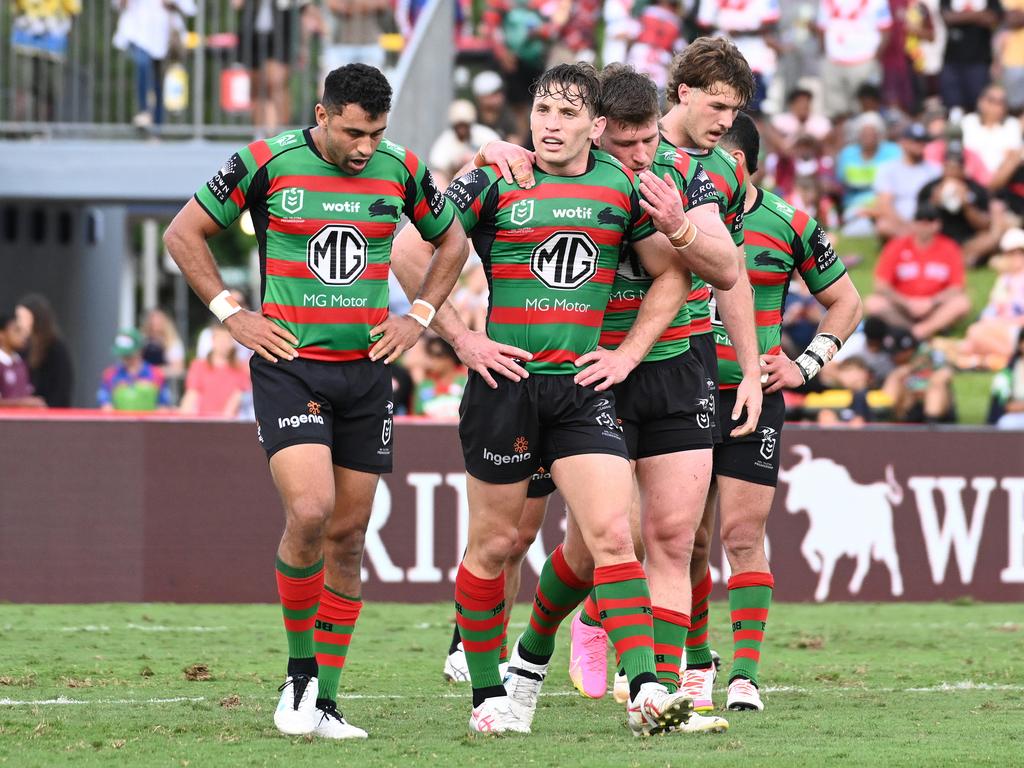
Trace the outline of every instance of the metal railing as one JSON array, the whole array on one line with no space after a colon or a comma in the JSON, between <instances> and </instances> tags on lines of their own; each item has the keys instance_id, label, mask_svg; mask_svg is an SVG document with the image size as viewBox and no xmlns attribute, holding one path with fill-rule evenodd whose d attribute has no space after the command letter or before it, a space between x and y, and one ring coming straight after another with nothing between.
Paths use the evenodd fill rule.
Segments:
<instances>
[{"instance_id":1,"label":"metal railing","mask_svg":"<svg viewBox=\"0 0 1024 768\"><path fill-rule=\"evenodd\" d=\"M395 67L404 42L396 29L387 0L374 10L364 10L374 3L359 2L360 12L348 12L353 0L175 0L176 10L168 13L158 0L60 0L45 4L21 0L0 0L0 136L138 137L147 136L192 138L267 135L294 124L309 124L326 70L347 61L365 61L389 70Z\"/></svg>"}]
</instances>

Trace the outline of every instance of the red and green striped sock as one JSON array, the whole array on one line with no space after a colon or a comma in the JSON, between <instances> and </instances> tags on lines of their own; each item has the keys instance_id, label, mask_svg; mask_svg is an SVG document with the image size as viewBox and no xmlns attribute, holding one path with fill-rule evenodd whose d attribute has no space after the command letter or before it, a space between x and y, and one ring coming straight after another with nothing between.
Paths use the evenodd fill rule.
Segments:
<instances>
[{"instance_id":1,"label":"red and green striped sock","mask_svg":"<svg viewBox=\"0 0 1024 768\"><path fill-rule=\"evenodd\" d=\"M617 655L630 683L631 697L635 697L642 683L657 682L653 642L653 613L646 577L641 563L634 561L595 568L594 581L602 623L616 650Z\"/></svg>"},{"instance_id":2,"label":"red and green striped sock","mask_svg":"<svg viewBox=\"0 0 1024 768\"><path fill-rule=\"evenodd\" d=\"M683 657L687 631L690 625L690 619L688 615L657 606L653 606L653 633L656 668L658 679L671 692L677 691L680 684L680 668Z\"/></svg>"},{"instance_id":3,"label":"red and green striped sock","mask_svg":"<svg viewBox=\"0 0 1024 768\"><path fill-rule=\"evenodd\" d=\"M508 626L510 621L512 609L511 603L508 603L503 613L502 644L499 653L499 664L507 662L509 657L508 638Z\"/></svg>"},{"instance_id":4,"label":"red and green striped sock","mask_svg":"<svg viewBox=\"0 0 1024 768\"><path fill-rule=\"evenodd\" d=\"M565 559L560 543L545 562L540 575L528 626L519 640L521 648L539 659L536 663L545 663L555 651L555 635L562 621L574 611L590 592L593 586L591 582L580 579L571 569Z\"/></svg>"},{"instance_id":5,"label":"red and green striped sock","mask_svg":"<svg viewBox=\"0 0 1024 768\"><path fill-rule=\"evenodd\" d=\"M339 682L345 663L351 638L362 607L361 599L343 595L325 585L316 618L315 631L316 657L319 669L319 698L336 701Z\"/></svg>"},{"instance_id":6,"label":"red and green striped sock","mask_svg":"<svg viewBox=\"0 0 1024 768\"><path fill-rule=\"evenodd\" d=\"M585 624L594 627L601 625L600 612L597 605L596 594L596 590L592 590L584 602L580 620Z\"/></svg>"},{"instance_id":7,"label":"red and green striped sock","mask_svg":"<svg viewBox=\"0 0 1024 768\"><path fill-rule=\"evenodd\" d=\"M487 698L491 695L504 695L504 690L498 668L499 651L502 641L505 602L504 585L505 577L503 573L496 579L481 578L471 573L463 562L457 571L455 597L456 619L461 635L474 692L474 707L479 704L477 691L484 689L494 689L481 698Z\"/></svg>"},{"instance_id":8,"label":"red and green striped sock","mask_svg":"<svg viewBox=\"0 0 1024 768\"><path fill-rule=\"evenodd\" d=\"M279 595L282 606L290 659L304 659L313 660L315 656L314 629L318 605L323 591L324 581L323 558L313 565L305 567L294 567L285 563L278 557L276 561L276 577Z\"/></svg>"},{"instance_id":9,"label":"red and green striped sock","mask_svg":"<svg viewBox=\"0 0 1024 768\"><path fill-rule=\"evenodd\" d=\"M712 664L711 650L708 633L709 609L709 599L713 586L710 567L702 580L694 585L692 592L691 624L687 636L685 649L686 653L686 668L709 668Z\"/></svg>"},{"instance_id":10,"label":"red and green striped sock","mask_svg":"<svg viewBox=\"0 0 1024 768\"><path fill-rule=\"evenodd\" d=\"M737 677L745 677L757 686L761 646L764 636L774 583L772 574L764 572L747 572L732 575L728 582L729 602L733 631L734 651L730 682Z\"/></svg>"}]
</instances>

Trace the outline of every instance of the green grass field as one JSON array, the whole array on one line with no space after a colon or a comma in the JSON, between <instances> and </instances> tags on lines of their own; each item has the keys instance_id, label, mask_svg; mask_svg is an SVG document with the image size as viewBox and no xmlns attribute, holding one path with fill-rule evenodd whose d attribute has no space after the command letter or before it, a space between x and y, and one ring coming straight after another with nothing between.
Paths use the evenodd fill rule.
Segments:
<instances>
[{"instance_id":1,"label":"green grass field","mask_svg":"<svg viewBox=\"0 0 1024 768\"><path fill-rule=\"evenodd\" d=\"M368 742L329 742L279 736L271 722L283 665L283 631L276 606L95 605L77 606L0 606L0 764L12 766L98 765L167 766L353 765L358 766L635 766L1022 765L1024 759L1024 635L1020 605L949 604L773 606L762 673L768 709L763 713L731 713L728 734L633 739L624 726L624 712L610 697L593 702L577 697L565 674L567 635L561 639L530 736L471 740L465 731L470 707L467 687L444 684L440 673L450 634L448 605L371 604L364 609L343 681L343 709L351 721L371 732ZM712 634L727 666L729 659L725 605L714 605ZM519 605L512 621L515 635L528 615Z\"/></svg>"}]
</instances>

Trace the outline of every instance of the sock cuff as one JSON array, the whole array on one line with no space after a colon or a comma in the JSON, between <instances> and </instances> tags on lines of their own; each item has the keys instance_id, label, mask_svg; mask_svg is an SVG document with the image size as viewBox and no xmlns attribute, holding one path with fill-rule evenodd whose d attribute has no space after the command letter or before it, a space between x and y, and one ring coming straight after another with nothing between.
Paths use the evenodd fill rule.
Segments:
<instances>
[{"instance_id":1,"label":"sock cuff","mask_svg":"<svg viewBox=\"0 0 1024 768\"><path fill-rule=\"evenodd\" d=\"M709 567L703 578L693 586L692 593L692 603L694 605L707 599L711 594L713 587L713 581Z\"/></svg>"},{"instance_id":2,"label":"sock cuff","mask_svg":"<svg viewBox=\"0 0 1024 768\"><path fill-rule=\"evenodd\" d=\"M302 567L297 567L289 565L283 561L280 557L276 557L276 572L290 580L308 580L320 575L323 571L324 560L322 558L317 562L310 566Z\"/></svg>"},{"instance_id":3,"label":"sock cuff","mask_svg":"<svg viewBox=\"0 0 1024 768\"><path fill-rule=\"evenodd\" d=\"M690 616L686 614L658 606L653 606L653 619L663 621L669 623L688 629L690 628Z\"/></svg>"},{"instance_id":4,"label":"sock cuff","mask_svg":"<svg viewBox=\"0 0 1024 768\"><path fill-rule=\"evenodd\" d=\"M565 559L563 551L563 545L559 544L551 554L550 559L555 574L560 581L572 589L579 591L589 590L592 586L592 582L581 580L573 571Z\"/></svg>"},{"instance_id":5,"label":"sock cuff","mask_svg":"<svg viewBox=\"0 0 1024 768\"><path fill-rule=\"evenodd\" d=\"M456 579L456 589L457 599L471 610L491 610L496 603L504 601L505 575L503 571L496 579L487 579L475 575L462 563L459 567Z\"/></svg>"},{"instance_id":6,"label":"sock cuff","mask_svg":"<svg viewBox=\"0 0 1024 768\"><path fill-rule=\"evenodd\" d=\"M640 562L636 560L634 561L599 567L594 569L594 586L609 583L615 583L637 579L645 579L646 575Z\"/></svg>"},{"instance_id":7,"label":"sock cuff","mask_svg":"<svg viewBox=\"0 0 1024 768\"><path fill-rule=\"evenodd\" d=\"M728 581L728 589L730 590L748 587L763 587L774 588L774 579L771 573L765 572L745 572L743 573L733 574Z\"/></svg>"},{"instance_id":8,"label":"sock cuff","mask_svg":"<svg viewBox=\"0 0 1024 768\"><path fill-rule=\"evenodd\" d=\"M324 591L321 597L317 616L318 620L325 621L343 626L355 625L363 604L361 600L349 598L334 591L325 585Z\"/></svg>"}]
</instances>

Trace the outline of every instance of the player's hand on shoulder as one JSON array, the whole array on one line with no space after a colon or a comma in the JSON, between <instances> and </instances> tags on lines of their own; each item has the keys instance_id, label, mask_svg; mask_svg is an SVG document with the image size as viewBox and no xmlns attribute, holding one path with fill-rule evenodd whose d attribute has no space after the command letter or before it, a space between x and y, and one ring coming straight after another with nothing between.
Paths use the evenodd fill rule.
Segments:
<instances>
[{"instance_id":1,"label":"player's hand on shoulder","mask_svg":"<svg viewBox=\"0 0 1024 768\"><path fill-rule=\"evenodd\" d=\"M252 350L268 361L275 363L280 359L291 360L296 358L295 346L299 340L290 332L258 312L247 310L242 310L225 319L224 324L235 340Z\"/></svg>"},{"instance_id":2,"label":"player's hand on shoulder","mask_svg":"<svg viewBox=\"0 0 1024 768\"><path fill-rule=\"evenodd\" d=\"M763 397L761 380L758 375L743 377L736 390L736 402L731 416L734 422L738 420L746 409L746 419L729 433L733 437L739 437L753 433L757 426L761 414Z\"/></svg>"},{"instance_id":3,"label":"player's hand on shoulder","mask_svg":"<svg viewBox=\"0 0 1024 768\"><path fill-rule=\"evenodd\" d=\"M600 347L595 350L583 355L575 361L575 365L584 369L574 377L574 382L581 386L595 385L595 391L603 391L623 381L636 366L638 362L619 350L610 350Z\"/></svg>"},{"instance_id":4,"label":"player's hand on shoulder","mask_svg":"<svg viewBox=\"0 0 1024 768\"><path fill-rule=\"evenodd\" d=\"M798 365L785 354L766 355L760 357L762 386L765 392L770 394L785 388L793 389L802 386L805 381Z\"/></svg>"},{"instance_id":5,"label":"player's hand on shoulder","mask_svg":"<svg viewBox=\"0 0 1024 768\"><path fill-rule=\"evenodd\" d=\"M464 364L471 370L476 371L491 388L497 388L497 383L491 374L491 370L514 382L518 382L530 376L520 362L532 360L532 355L527 351L514 346L500 343L489 338L485 333L477 331L467 331L454 341L453 348Z\"/></svg>"},{"instance_id":6,"label":"player's hand on shoulder","mask_svg":"<svg viewBox=\"0 0 1024 768\"><path fill-rule=\"evenodd\" d=\"M655 227L661 232L669 236L675 233L682 227L686 220L678 190L667 173L663 178L649 171L643 171L639 173L641 197L639 201L641 208L650 215Z\"/></svg>"},{"instance_id":7,"label":"player's hand on shoulder","mask_svg":"<svg viewBox=\"0 0 1024 768\"><path fill-rule=\"evenodd\" d=\"M482 146L478 154L485 163L496 165L505 181L510 184L514 182L523 189L531 189L535 184L533 169L535 161L535 153L513 143L502 141L492 141Z\"/></svg>"},{"instance_id":8,"label":"player's hand on shoulder","mask_svg":"<svg viewBox=\"0 0 1024 768\"><path fill-rule=\"evenodd\" d=\"M386 365L395 361L407 350L416 344L424 331L424 326L408 315L399 315L389 314L385 321L371 329L370 334L371 339L380 337L369 351L369 356L372 361L382 360Z\"/></svg>"}]
</instances>

